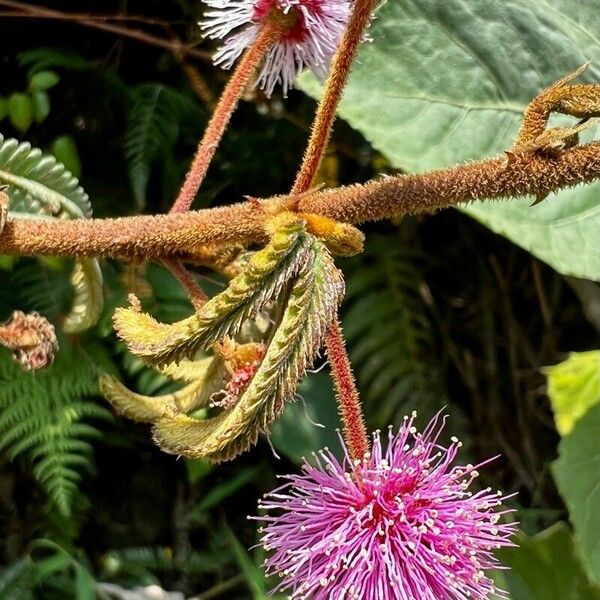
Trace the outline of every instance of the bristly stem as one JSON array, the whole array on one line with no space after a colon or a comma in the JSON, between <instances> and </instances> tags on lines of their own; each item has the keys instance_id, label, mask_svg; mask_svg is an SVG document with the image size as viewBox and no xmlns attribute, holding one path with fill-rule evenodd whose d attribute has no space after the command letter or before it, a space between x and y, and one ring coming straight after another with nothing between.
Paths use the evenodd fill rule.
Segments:
<instances>
[{"instance_id":1,"label":"bristly stem","mask_svg":"<svg viewBox=\"0 0 600 600\"><path fill-rule=\"evenodd\" d=\"M300 212L321 214L337 221L356 224L406 214L432 213L440 209L475 200L488 200L529 195L544 195L560 189L600 179L600 141L568 149L556 156L547 156L537 153L515 154L509 159L504 155L430 172L386 178L324 191L312 192L301 198L297 207ZM258 204L254 201L179 214L151 215L105 219L47 220L18 218L17 212L9 216L0 238L0 254L72 256L98 256L128 259L186 258L192 261L202 248L234 243L247 244L267 241L264 225L265 214L273 214L289 206L297 196L281 196L263 200Z\"/></svg>"},{"instance_id":2,"label":"bristly stem","mask_svg":"<svg viewBox=\"0 0 600 600\"><path fill-rule=\"evenodd\" d=\"M332 376L335 386L339 410L343 425L343 435L351 456L355 460L362 460L369 451L369 442L364 421L361 404L344 341L340 323L336 320L332 325L327 336L326 345Z\"/></svg>"},{"instance_id":3,"label":"bristly stem","mask_svg":"<svg viewBox=\"0 0 600 600\"><path fill-rule=\"evenodd\" d=\"M268 19L255 41L248 49L235 69L222 94L200 142L192 163L180 192L170 211L174 213L186 212L190 207L201 184L208 170L209 166L232 115L248 83L273 43L282 35L286 27L280 21Z\"/></svg>"},{"instance_id":4,"label":"bristly stem","mask_svg":"<svg viewBox=\"0 0 600 600\"><path fill-rule=\"evenodd\" d=\"M324 93L318 107L316 116L312 126L310 138L302 162L292 189L292 194L301 193L309 189L320 165L329 140L338 105L348 78L351 66L363 37L373 11L379 0L355 0L353 11L338 48L334 56L325 85Z\"/></svg>"}]
</instances>

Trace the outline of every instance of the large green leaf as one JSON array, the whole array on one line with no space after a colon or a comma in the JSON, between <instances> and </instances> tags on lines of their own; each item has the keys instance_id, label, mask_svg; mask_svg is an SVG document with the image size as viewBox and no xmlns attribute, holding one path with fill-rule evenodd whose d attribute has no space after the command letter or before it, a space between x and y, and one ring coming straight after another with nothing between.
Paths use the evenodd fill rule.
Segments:
<instances>
[{"instance_id":1,"label":"large green leaf","mask_svg":"<svg viewBox=\"0 0 600 600\"><path fill-rule=\"evenodd\" d=\"M594 581L600 584L600 420L600 405L596 405L579 420L570 434L563 438L559 446L559 458L553 463L553 472L561 494L566 502L582 552L583 561Z\"/></svg>"},{"instance_id":2,"label":"large green leaf","mask_svg":"<svg viewBox=\"0 0 600 600\"><path fill-rule=\"evenodd\" d=\"M335 453L341 454L339 439L336 429L340 427L340 423L331 377L326 372L320 372L309 375L300 387L298 392L299 398L295 403L288 403L283 414L274 425L271 434L271 439L276 450L297 463L301 463L304 457L310 458L311 453L327 446Z\"/></svg>"},{"instance_id":3,"label":"large green leaf","mask_svg":"<svg viewBox=\"0 0 600 600\"><path fill-rule=\"evenodd\" d=\"M555 419L558 431L563 435L569 434L577 421L593 406L600 403L600 350L580 353L572 353L567 360L551 367L543 368L548 380L548 393L555 415Z\"/></svg>"},{"instance_id":4,"label":"large green leaf","mask_svg":"<svg viewBox=\"0 0 600 600\"><path fill-rule=\"evenodd\" d=\"M540 90L587 61L592 62L583 80L600 82L600 12L597 0L504 0L409 0L404 2L388 2L380 10L370 32L374 42L363 45L340 107L340 113L397 167L412 171L432 169L501 152L510 146L519 126L522 110ZM561 272L600 281L600 253L596 247L600 225L600 184L564 191L531 209L529 199L492 203L474 203L464 208L465 212L528 250ZM314 78L302 77L303 88L315 96L320 92ZM597 127L591 134L600 137Z\"/></svg>"},{"instance_id":5,"label":"large green leaf","mask_svg":"<svg viewBox=\"0 0 600 600\"><path fill-rule=\"evenodd\" d=\"M511 600L600 600L600 589L589 582L576 551L569 528L563 523L558 523L534 537L522 535L516 540L519 547L498 551L502 562L511 571L501 571L495 580L499 586L509 591Z\"/></svg>"}]
</instances>

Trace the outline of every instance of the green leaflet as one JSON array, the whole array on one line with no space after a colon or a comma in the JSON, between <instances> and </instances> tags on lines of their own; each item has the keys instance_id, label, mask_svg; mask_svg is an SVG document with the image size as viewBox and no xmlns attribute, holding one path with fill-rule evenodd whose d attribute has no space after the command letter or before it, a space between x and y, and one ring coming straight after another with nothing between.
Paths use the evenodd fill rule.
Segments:
<instances>
[{"instance_id":1,"label":"green leaflet","mask_svg":"<svg viewBox=\"0 0 600 600\"><path fill-rule=\"evenodd\" d=\"M317 353L327 329L334 318L343 290L343 282L341 274L334 265L331 257L322 243L313 238L310 250L296 278L289 284L291 288L288 296L285 300L285 308L271 340L264 358L248 387L243 393L234 407L211 419L199 420L181 414L157 420L154 430L154 439L164 451L189 457L205 457L215 461L231 459L256 442L259 433L267 431L274 420L282 411L285 402L295 391L298 381Z\"/></svg>"},{"instance_id":2,"label":"green leaflet","mask_svg":"<svg viewBox=\"0 0 600 600\"><path fill-rule=\"evenodd\" d=\"M125 340L130 351L152 366L161 366L187 358L193 358L196 352L209 349L212 345L226 336L238 333L244 321L257 315L264 306L280 294L288 280L296 275L301 267L308 260L315 238L305 232L300 224L293 222L277 231L267 246L252 256L244 272L232 279L227 289L207 302L195 315L174 324L159 323L149 315L133 309L118 308L114 315L115 328L119 336Z\"/></svg>"},{"instance_id":3,"label":"green leaflet","mask_svg":"<svg viewBox=\"0 0 600 600\"><path fill-rule=\"evenodd\" d=\"M8 185L7 192L10 199L9 212L12 218L90 218L92 213L91 205L88 197L76 178L59 162L52 156L42 154L41 150L34 148L28 143L20 143L14 139L5 139L0 133L0 183ZM72 333L82 331L92 326L100 316L103 304L101 271L96 259L81 259L76 262L72 277L72 283L75 289L75 296L72 308L65 321L65 331Z\"/></svg>"},{"instance_id":4,"label":"green leaflet","mask_svg":"<svg viewBox=\"0 0 600 600\"><path fill-rule=\"evenodd\" d=\"M14 139L5 139L0 133L0 181L9 185L8 193L11 199L11 210L22 212L72 218L91 218L92 210L88 196L78 182L65 167L52 156L43 154L41 150L34 148L27 142L21 143Z\"/></svg>"},{"instance_id":5,"label":"green leaflet","mask_svg":"<svg viewBox=\"0 0 600 600\"><path fill-rule=\"evenodd\" d=\"M298 381L314 358L335 315L344 290L343 279L325 245L314 236L304 230L301 219L294 215L285 215L266 246L251 257L244 272L234 278L227 289L210 300L192 317L171 325L163 324L134 308L118 309L115 314L115 328L132 352L151 365L158 366L166 375L186 380L189 384L174 394L156 398L134 394L113 379L103 376L102 387L109 400L118 410L135 419L154 422L154 438L164 451L195 458L205 457L215 461L231 459L254 443L261 432L267 431L275 418L282 412L284 403L295 391ZM209 349L226 338L237 334L254 319L262 318L261 311L271 306L274 323L265 343L266 350L256 362L243 360L240 365L254 369L248 384L233 395L233 405L227 405L217 416L201 420L187 416L194 408L207 405L212 395L226 387L228 371L221 356L206 365L221 365L214 377L193 367L203 361L189 362L197 352ZM251 348L260 344L247 344L236 348Z\"/></svg>"},{"instance_id":6,"label":"green leaflet","mask_svg":"<svg viewBox=\"0 0 600 600\"><path fill-rule=\"evenodd\" d=\"M100 387L101 391L117 412L135 421L151 423L162 417L175 415L177 413L187 413L207 406L210 400L211 395L222 388L225 375L224 362L215 356L197 361L183 361L178 365L171 364L162 372L174 379L183 379L188 384L176 392L155 397L138 394L123 386L116 378L106 374L100 377Z\"/></svg>"}]
</instances>

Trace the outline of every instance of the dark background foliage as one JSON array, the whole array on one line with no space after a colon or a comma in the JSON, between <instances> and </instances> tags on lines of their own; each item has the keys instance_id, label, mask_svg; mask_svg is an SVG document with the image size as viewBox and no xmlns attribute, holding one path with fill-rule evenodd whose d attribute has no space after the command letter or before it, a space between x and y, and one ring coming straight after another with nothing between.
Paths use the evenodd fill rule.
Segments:
<instances>
[{"instance_id":1,"label":"dark background foliage","mask_svg":"<svg viewBox=\"0 0 600 600\"><path fill-rule=\"evenodd\" d=\"M245 517L256 512L256 500L275 485L275 475L296 470L298 457L324 444L335 445L335 408L327 373L310 375L302 393L312 418L328 425L327 432L310 425L301 403L291 406L275 429L272 441L280 459L264 438L255 449L232 462L214 467L201 461L176 460L154 447L147 428L111 415L95 385L99 371L117 372L128 386L147 394L166 390L167 380L149 371L126 354L111 331L111 312L134 290L153 314L170 321L188 314L192 309L174 279L159 265L127 265L104 262L106 304L99 324L86 334L61 339L62 351L52 370L40 375L20 375L4 351L0 353L0 421L3 437L0 459L0 562L4 567L0 597L88 598L95 580L130 587L152 583L199 598L261 598L266 585L256 568L261 552L244 550L256 543L255 525ZM559 444L540 367L564 360L567 352L598 347L599 332L587 319L578 294L582 283L561 276L535 258L457 211L445 211L436 215L365 226L368 241L364 255L339 261L347 276L348 294L343 309L344 322L370 428L397 423L408 410L417 409L423 421L442 407L450 415L447 434L456 433L465 441L465 462L501 455L485 469L484 483L518 494L513 501L524 531L532 534L567 516L548 469ZM170 206L210 112L210 98L217 96L227 76L204 59L182 58L168 50L69 21L4 16L0 18L0 97L27 91L32 73L53 70L60 81L48 90L49 114L25 127L6 117L0 122L1 133L56 153L76 173L78 169L97 216L163 212ZM245 194L267 196L288 190L301 157L316 103L297 90L284 99L249 91L237 112L195 205L197 209L241 200ZM16 308L41 311L59 326L70 299L68 261L2 258L0 274L0 321ZM85 10L165 20L166 26L124 20L121 25L210 50L210 44L201 41L195 24L201 11L198 1L157 0L140 2L85 2ZM344 122L338 122L320 180L330 185L362 181L391 170L383 157ZM55 10L80 10L84 7L65 0L50 3ZM201 273L212 293L224 284L210 273ZM201 79L199 95L185 72L192 65ZM9 388L22 390L21 409L10 399Z\"/></svg>"}]
</instances>

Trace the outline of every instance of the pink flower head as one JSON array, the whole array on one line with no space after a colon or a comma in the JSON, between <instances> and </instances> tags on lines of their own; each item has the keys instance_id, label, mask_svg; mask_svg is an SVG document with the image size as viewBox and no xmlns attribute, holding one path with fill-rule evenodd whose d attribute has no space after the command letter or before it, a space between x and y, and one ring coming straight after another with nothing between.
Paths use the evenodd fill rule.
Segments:
<instances>
[{"instance_id":1,"label":"pink flower head","mask_svg":"<svg viewBox=\"0 0 600 600\"><path fill-rule=\"evenodd\" d=\"M413 418L406 418L397 435L389 429L387 451L383 451L379 432L374 432L372 452L363 460L351 462L345 447L346 458L342 465L327 448L317 454L315 467L305 461L301 475L286 476L287 483L267 495L260 505L268 515L255 518L266 523L261 529L263 546L272 554L266 561L267 573L282 578L275 591L288 590L294 599L328 600L432 600L483 599L494 593L504 598L505 593L497 590L485 570L500 567L492 552L498 547L514 545L509 541L516 525L499 523L501 516L512 511L499 509L505 497L488 489L477 492L467 491L478 475L475 465L451 466L462 443L454 438L448 449L437 442L446 420L436 416L422 434L416 431Z\"/></svg>"},{"instance_id":2,"label":"pink flower head","mask_svg":"<svg viewBox=\"0 0 600 600\"><path fill-rule=\"evenodd\" d=\"M256 38L264 21L273 10L295 17L293 23L283 36L268 52L256 83L270 96L278 83L282 84L284 96L303 68L308 67L320 77L324 77L329 63L350 15L350 0L203 0L212 10L205 12L205 19L199 23L204 35L212 39L226 39L214 57L214 63L228 70L240 55Z\"/></svg>"}]
</instances>

